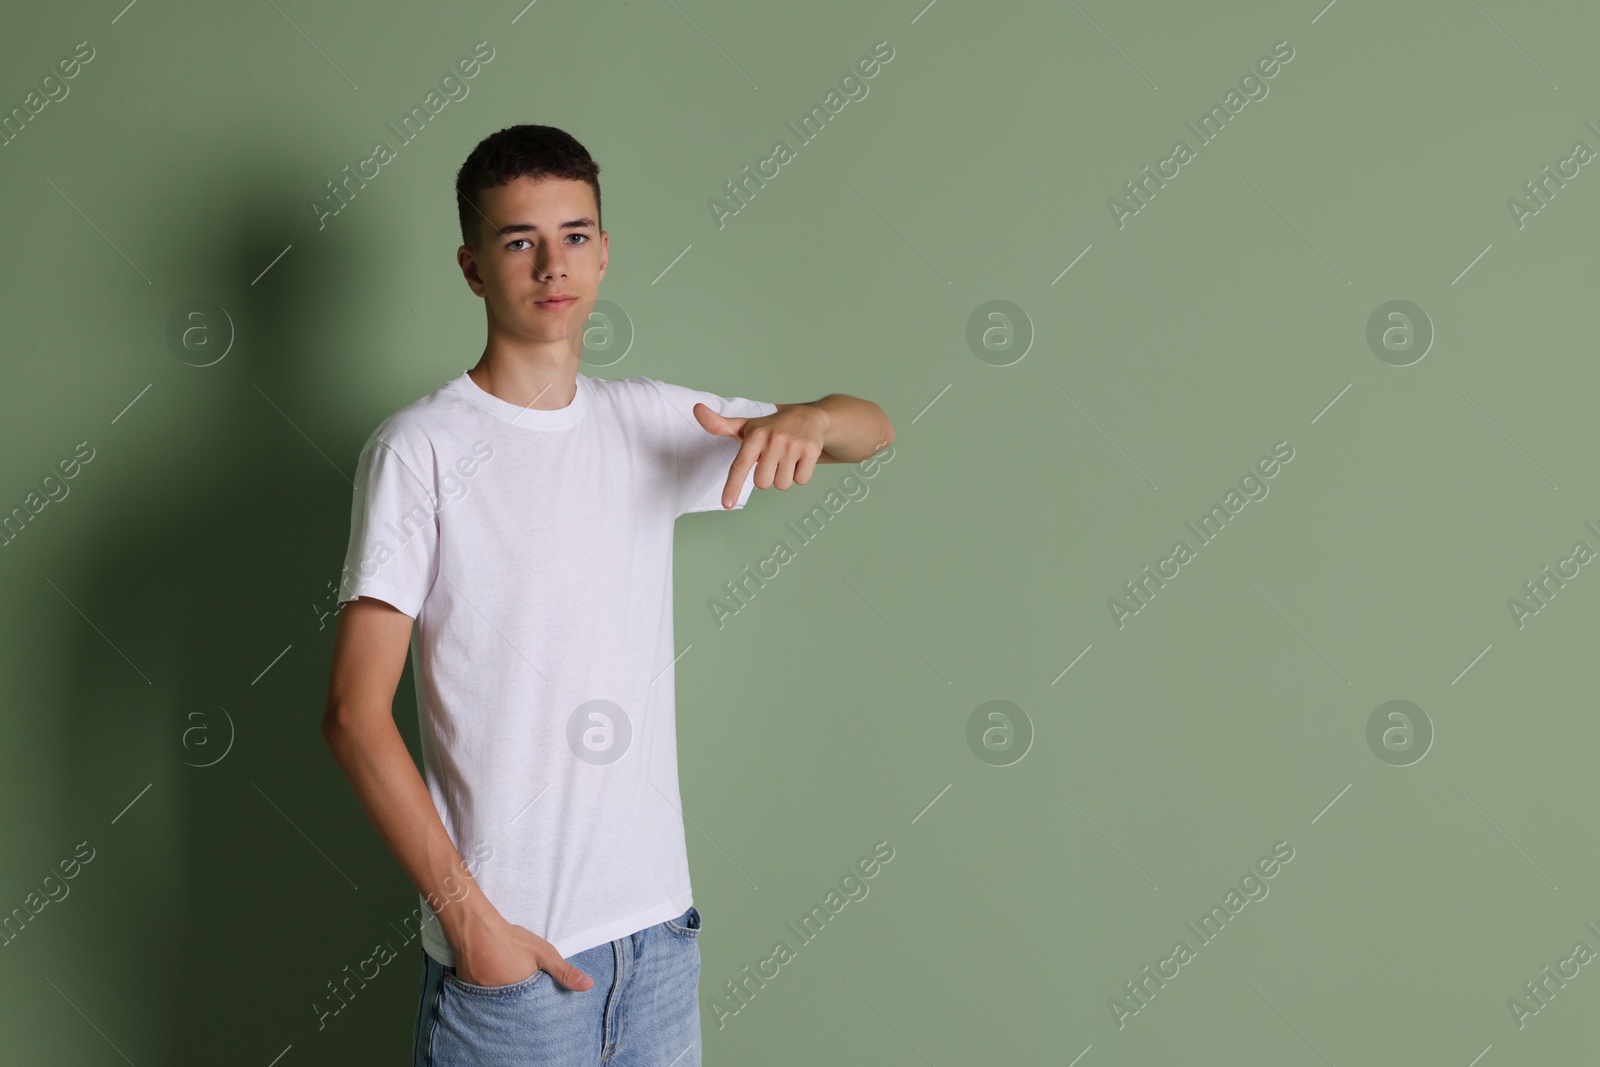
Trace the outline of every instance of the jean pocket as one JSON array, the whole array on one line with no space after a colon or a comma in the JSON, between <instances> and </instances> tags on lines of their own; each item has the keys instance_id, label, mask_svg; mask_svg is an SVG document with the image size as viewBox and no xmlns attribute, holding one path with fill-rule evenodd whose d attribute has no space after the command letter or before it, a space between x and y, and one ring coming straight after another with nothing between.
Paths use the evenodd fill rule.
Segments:
<instances>
[{"instance_id":1,"label":"jean pocket","mask_svg":"<svg viewBox=\"0 0 1600 1067\"><path fill-rule=\"evenodd\" d=\"M692 904L684 914L675 919L665 921L663 925L670 934L685 940L694 940L698 938L701 932L701 915Z\"/></svg>"},{"instance_id":2,"label":"jean pocket","mask_svg":"<svg viewBox=\"0 0 1600 1067\"><path fill-rule=\"evenodd\" d=\"M485 997L502 997L514 995L533 989L549 977L548 972L542 969L522 980L507 985L495 986L482 986L459 979L453 967L445 970L445 984L469 995Z\"/></svg>"}]
</instances>

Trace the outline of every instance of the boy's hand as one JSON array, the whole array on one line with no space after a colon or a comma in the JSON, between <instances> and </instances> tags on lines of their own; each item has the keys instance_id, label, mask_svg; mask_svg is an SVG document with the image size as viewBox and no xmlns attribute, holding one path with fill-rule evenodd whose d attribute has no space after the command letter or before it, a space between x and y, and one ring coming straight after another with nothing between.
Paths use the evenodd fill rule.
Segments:
<instances>
[{"instance_id":1,"label":"boy's hand","mask_svg":"<svg viewBox=\"0 0 1600 1067\"><path fill-rule=\"evenodd\" d=\"M740 488L750 468L755 467L754 487L786 489L795 483L807 484L824 447L828 415L823 409L809 404L782 405L775 414L758 417L725 418L705 404L697 403L692 411L701 426L709 432L742 441L742 445L732 464L722 498L722 506L728 510L737 502Z\"/></svg>"},{"instance_id":2,"label":"boy's hand","mask_svg":"<svg viewBox=\"0 0 1600 1067\"><path fill-rule=\"evenodd\" d=\"M479 938L466 951L456 950L457 962L454 971L459 979L470 984L490 987L516 984L543 969L566 989L585 991L593 987L593 979L558 954L552 944L521 925L506 923L497 937Z\"/></svg>"}]
</instances>

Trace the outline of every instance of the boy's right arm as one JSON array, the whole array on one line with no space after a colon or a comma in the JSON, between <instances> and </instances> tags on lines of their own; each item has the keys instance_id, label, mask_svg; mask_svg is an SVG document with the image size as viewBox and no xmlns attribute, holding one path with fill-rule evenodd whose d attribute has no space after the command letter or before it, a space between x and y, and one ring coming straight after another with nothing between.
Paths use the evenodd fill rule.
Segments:
<instances>
[{"instance_id":1,"label":"boy's right arm","mask_svg":"<svg viewBox=\"0 0 1600 1067\"><path fill-rule=\"evenodd\" d=\"M362 596L344 605L339 615L322 734L379 834L418 890L435 905L441 926L456 955L458 978L480 985L508 985L543 969L568 988L587 989L592 980L554 952L552 945L523 927L507 923L476 885L444 827L425 784L394 721L392 705L409 646L413 618L382 601Z\"/></svg>"}]
</instances>

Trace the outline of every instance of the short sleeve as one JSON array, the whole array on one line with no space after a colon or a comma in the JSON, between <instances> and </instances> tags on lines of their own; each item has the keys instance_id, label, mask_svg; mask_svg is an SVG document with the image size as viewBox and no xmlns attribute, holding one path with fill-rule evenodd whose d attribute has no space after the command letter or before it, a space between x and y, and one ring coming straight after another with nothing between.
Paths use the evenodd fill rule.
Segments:
<instances>
[{"instance_id":1,"label":"short sleeve","mask_svg":"<svg viewBox=\"0 0 1600 1067\"><path fill-rule=\"evenodd\" d=\"M676 515L704 511L722 511L721 499L731 468L741 446L739 441L707 432L695 417L694 406L703 403L725 417L733 418L766 416L777 412L777 404L741 397L727 397L711 392L664 382L652 382L667 404L667 433L673 452L674 487L676 492ZM755 467L751 467L741 487L734 507L742 508L753 491Z\"/></svg>"},{"instance_id":2,"label":"short sleeve","mask_svg":"<svg viewBox=\"0 0 1600 1067\"><path fill-rule=\"evenodd\" d=\"M358 466L351 515L351 530L339 590L339 605L363 596L376 597L415 619L435 580L438 569L438 526L435 497L389 445L374 436L363 449Z\"/></svg>"}]
</instances>

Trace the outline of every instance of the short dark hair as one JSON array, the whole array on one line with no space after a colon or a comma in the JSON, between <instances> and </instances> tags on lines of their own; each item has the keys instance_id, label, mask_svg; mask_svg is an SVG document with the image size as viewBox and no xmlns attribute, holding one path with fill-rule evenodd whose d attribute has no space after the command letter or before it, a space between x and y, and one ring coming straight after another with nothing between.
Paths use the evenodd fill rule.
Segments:
<instances>
[{"instance_id":1,"label":"short dark hair","mask_svg":"<svg viewBox=\"0 0 1600 1067\"><path fill-rule=\"evenodd\" d=\"M471 152L458 172L455 183L459 222L464 244L477 251L483 231L482 192L524 176L535 179L562 178L589 182L594 192L597 210L597 227L603 230L603 220L599 217L601 194L598 178L600 166L577 140L563 130L548 126L523 124L502 129L480 141Z\"/></svg>"}]
</instances>

